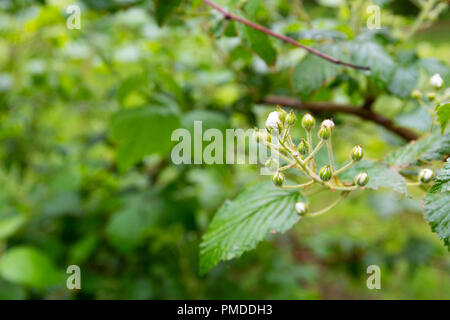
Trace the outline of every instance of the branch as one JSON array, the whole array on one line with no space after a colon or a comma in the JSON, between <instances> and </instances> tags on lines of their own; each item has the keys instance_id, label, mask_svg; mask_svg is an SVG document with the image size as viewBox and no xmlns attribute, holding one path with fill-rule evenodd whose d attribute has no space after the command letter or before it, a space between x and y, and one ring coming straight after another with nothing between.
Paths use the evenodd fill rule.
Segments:
<instances>
[{"instance_id":1,"label":"branch","mask_svg":"<svg viewBox=\"0 0 450 320\"><path fill-rule=\"evenodd\" d=\"M327 102L307 102L303 103L299 100L290 97L268 96L259 103L266 104L288 106L295 109L299 109L308 110L314 113L321 113L325 112L350 114L375 123L403 138L408 141L415 140L419 138L414 132L407 128L395 126L392 120L372 111L372 110L356 106L344 105Z\"/></svg>"},{"instance_id":2,"label":"branch","mask_svg":"<svg viewBox=\"0 0 450 320\"><path fill-rule=\"evenodd\" d=\"M204 3L220 12L224 17L225 19L232 20L239 22L259 31L268 35L279 39L283 41L291 44L299 48L305 49L309 52L322 58L335 64L362 70L370 70L370 67L356 65L342 61L333 57L327 55L315 49L306 46L299 43L293 39L273 31L260 25L238 16L232 13L227 11L218 5L214 2L210 0L203 0Z\"/></svg>"}]
</instances>

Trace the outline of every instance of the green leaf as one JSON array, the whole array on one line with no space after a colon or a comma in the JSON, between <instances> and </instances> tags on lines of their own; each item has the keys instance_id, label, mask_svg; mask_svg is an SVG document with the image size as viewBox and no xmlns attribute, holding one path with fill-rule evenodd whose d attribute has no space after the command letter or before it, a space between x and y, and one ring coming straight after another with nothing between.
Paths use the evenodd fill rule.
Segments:
<instances>
[{"instance_id":1,"label":"green leaf","mask_svg":"<svg viewBox=\"0 0 450 320\"><path fill-rule=\"evenodd\" d=\"M284 232L293 226L300 219L295 210L295 203L300 200L305 201L305 197L297 191L287 191L283 189L276 188L270 183L261 183L252 187L238 196L235 200L226 202L215 215L201 244L200 263L200 273L203 274L209 270L221 260L229 260L233 258L238 257L247 251L252 249L272 231L277 232Z\"/></svg>"},{"instance_id":2,"label":"green leaf","mask_svg":"<svg viewBox=\"0 0 450 320\"><path fill-rule=\"evenodd\" d=\"M273 65L275 62L277 53L272 44L269 37L265 34L261 32L242 24L238 24L237 27L246 45L250 48L262 59L269 65Z\"/></svg>"},{"instance_id":3,"label":"green leaf","mask_svg":"<svg viewBox=\"0 0 450 320\"><path fill-rule=\"evenodd\" d=\"M122 110L118 112L113 116L110 127L110 136L113 141L117 142L118 146L118 153L117 158L119 169L122 171L129 169L133 164L142 159L143 155L162 154L169 152L172 145L171 135L174 130L180 127L180 122L177 115L166 109L154 107L144 107L142 108L137 108Z\"/></svg>"},{"instance_id":4,"label":"green leaf","mask_svg":"<svg viewBox=\"0 0 450 320\"><path fill-rule=\"evenodd\" d=\"M392 78L388 86L389 91L394 94L402 98L405 98L410 96L412 90L415 88L419 75L418 68L414 65L409 66L398 66L395 70Z\"/></svg>"},{"instance_id":5,"label":"green leaf","mask_svg":"<svg viewBox=\"0 0 450 320\"><path fill-rule=\"evenodd\" d=\"M443 240L450 252L450 212L449 208L450 198L450 159L448 159L440 175L436 178L436 182L424 198L424 206L425 218L430 225L433 232L437 233L438 237Z\"/></svg>"},{"instance_id":6,"label":"green leaf","mask_svg":"<svg viewBox=\"0 0 450 320\"><path fill-rule=\"evenodd\" d=\"M442 136L439 132L435 132L427 136L416 141L411 142L403 147L388 155L385 159L386 162L394 166L403 167L420 164L422 162L428 162L434 160L441 160L445 155L450 153L450 132Z\"/></svg>"},{"instance_id":7,"label":"green leaf","mask_svg":"<svg viewBox=\"0 0 450 320\"><path fill-rule=\"evenodd\" d=\"M7 238L12 235L25 223L26 219L23 215L13 215L15 216L6 217L0 220L0 240L6 239Z\"/></svg>"},{"instance_id":8,"label":"green leaf","mask_svg":"<svg viewBox=\"0 0 450 320\"><path fill-rule=\"evenodd\" d=\"M378 44L374 42L361 41L357 41L349 44L349 49L351 53L352 57L352 62L359 65L366 66L370 66L371 69L369 77L376 81L387 85L393 76L393 72L395 68L395 64L393 60L389 54L385 51L383 47Z\"/></svg>"},{"instance_id":9,"label":"green leaf","mask_svg":"<svg viewBox=\"0 0 450 320\"><path fill-rule=\"evenodd\" d=\"M443 169L437 177L435 182L431 189L429 191L430 193L449 192L450 192L450 157L445 164Z\"/></svg>"},{"instance_id":10,"label":"green leaf","mask_svg":"<svg viewBox=\"0 0 450 320\"><path fill-rule=\"evenodd\" d=\"M405 180L397 171L391 168L385 164L380 162L376 162L371 160L362 160L351 167L339 175L339 178L344 181L352 182L354 178L358 173L363 172L367 172L369 175L369 183L364 187L371 189L385 188L389 188L399 192L407 196L409 195Z\"/></svg>"},{"instance_id":11,"label":"green leaf","mask_svg":"<svg viewBox=\"0 0 450 320\"><path fill-rule=\"evenodd\" d=\"M168 18L173 12L181 3L183 1L179 0L156 0L155 3L155 15L158 25L163 25Z\"/></svg>"},{"instance_id":12,"label":"green leaf","mask_svg":"<svg viewBox=\"0 0 450 320\"><path fill-rule=\"evenodd\" d=\"M308 53L295 67L292 74L292 81L294 90L300 94L303 99L307 98L316 90L320 88L336 76L342 71L342 68L335 64L334 64L315 55ZM318 48L318 50L335 58L345 60L345 54L341 45L325 45Z\"/></svg>"},{"instance_id":13,"label":"green leaf","mask_svg":"<svg viewBox=\"0 0 450 320\"><path fill-rule=\"evenodd\" d=\"M437 110L437 119L441 127L442 134L444 132L450 118L450 103L445 103L447 104L441 105L439 106Z\"/></svg>"},{"instance_id":14,"label":"green leaf","mask_svg":"<svg viewBox=\"0 0 450 320\"><path fill-rule=\"evenodd\" d=\"M45 255L33 247L23 246L17 246L7 251L0 259L0 275L7 280L16 283L42 289L43 288L60 283L63 279L63 273L57 270L51 260Z\"/></svg>"},{"instance_id":15,"label":"green leaf","mask_svg":"<svg viewBox=\"0 0 450 320\"><path fill-rule=\"evenodd\" d=\"M428 58L424 59L421 59L418 64L421 68L422 68L427 72L428 76L431 76L437 73L441 76L444 81L445 86L446 85L450 84L450 69L447 65L436 59L432 58Z\"/></svg>"}]
</instances>

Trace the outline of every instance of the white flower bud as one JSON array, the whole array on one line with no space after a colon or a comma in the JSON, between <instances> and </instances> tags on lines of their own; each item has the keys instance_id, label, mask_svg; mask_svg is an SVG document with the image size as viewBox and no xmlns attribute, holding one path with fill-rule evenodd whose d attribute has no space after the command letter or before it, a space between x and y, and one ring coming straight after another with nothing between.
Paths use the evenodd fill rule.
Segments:
<instances>
[{"instance_id":1,"label":"white flower bud","mask_svg":"<svg viewBox=\"0 0 450 320\"><path fill-rule=\"evenodd\" d=\"M321 125L323 127L330 128L331 130L334 129L335 124L334 123L332 120L328 119L327 119L323 121Z\"/></svg>"},{"instance_id":2,"label":"white flower bud","mask_svg":"<svg viewBox=\"0 0 450 320\"><path fill-rule=\"evenodd\" d=\"M307 205L303 202L298 202L295 204L295 208L298 214L301 216L305 215L307 213L308 209Z\"/></svg>"},{"instance_id":3,"label":"white flower bud","mask_svg":"<svg viewBox=\"0 0 450 320\"><path fill-rule=\"evenodd\" d=\"M428 183L429 182L433 179L434 175L434 174L433 170L427 168L420 170L418 177L420 182L424 183Z\"/></svg>"},{"instance_id":4,"label":"white flower bud","mask_svg":"<svg viewBox=\"0 0 450 320\"><path fill-rule=\"evenodd\" d=\"M369 176L367 172L360 172L355 178L355 183L359 185L360 186L365 186L369 181Z\"/></svg>"},{"instance_id":5,"label":"white flower bud","mask_svg":"<svg viewBox=\"0 0 450 320\"><path fill-rule=\"evenodd\" d=\"M363 157L364 152L363 151L362 147L358 145L359 146L355 146L352 150L351 155L352 160L356 161L360 161Z\"/></svg>"},{"instance_id":6,"label":"white flower bud","mask_svg":"<svg viewBox=\"0 0 450 320\"><path fill-rule=\"evenodd\" d=\"M281 123L279 117L279 115L277 111L274 111L270 113L266 121L266 127L270 132L273 128L273 130L279 130L279 126Z\"/></svg>"},{"instance_id":7,"label":"white flower bud","mask_svg":"<svg viewBox=\"0 0 450 320\"><path fill-rule=\"evenodd\" d=\"M443 85L443 80L440 75L441 74L435 73L430 79L430 83L433 87L437 88L441 88Z\"/></svg>"}]
</instances>

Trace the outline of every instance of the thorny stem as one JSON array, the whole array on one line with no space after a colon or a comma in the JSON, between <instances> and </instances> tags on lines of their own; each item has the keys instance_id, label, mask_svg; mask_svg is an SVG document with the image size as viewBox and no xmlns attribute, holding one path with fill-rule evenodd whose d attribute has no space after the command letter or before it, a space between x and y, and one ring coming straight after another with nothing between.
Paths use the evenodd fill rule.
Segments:
<instances>
[{"instance_id":1,"label":"thorny stem","mask_svg":"<svg viewBox=\"0 0 450 320\"><path fill-rule=\"evenodd\" d=\"M220 12L226 19L231 19L236 21L245 25L268 35L279 39L283 41L291 44L299 48L301 48L313 54L318 56L323 59L327 60L335 64L362 70L370 70L370 67L357 65L342 61L333 57L327 55L315 49L306 46L301 44L295 40L284 35L275 32L271 30L260 25L238 16L224 9L220 6L214 2L210 0L203 0L204 3Z\"/></svg>"}]
</instances>

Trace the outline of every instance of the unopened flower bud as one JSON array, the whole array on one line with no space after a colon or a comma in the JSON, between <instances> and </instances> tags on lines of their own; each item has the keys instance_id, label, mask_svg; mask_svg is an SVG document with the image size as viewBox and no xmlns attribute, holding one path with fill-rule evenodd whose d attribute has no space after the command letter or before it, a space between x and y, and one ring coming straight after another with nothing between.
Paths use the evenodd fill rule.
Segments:
<instances>
[{"instance_id":1,"label":"unopened flower bud","mask_svg":"<svg viewBox=\"0 0 450 320\"><path fill-rule=\"evenodd\" d=\"M435 73L430 79L430 83L433 87L437 88L441 88L443 85L443 80L440 75L441 74Z\"/></svg>"},{"instance_id":2,"label":"unopened flower bud","mask_svg":"<svg viewBox=\"0 0 450 320\"><path fill-rule=\"evenodd\" d=\"M329 119L327 119L323 121L321 125L323 127L328 127L332 130L334 129L335 125L333 121Z\"/></svg>"},{"instance_id":3,"label":"unopened flower bud","mask_svg":"<svg viewBox=\"0 0 450 320\"><path fill-rule=\"evenodd\" d=\"M309 151L309 146L305 139L303 137L302 139L298 145L297 148L298 152L302 155L307 155Z\"/></svg>"},{"instance_id":4,"label":"unopened flower bud","mask_svg":"<svg viewBox=\"0 0 450 320\"><path fill-rule=\"evenodd\" d=\"M411 97L414 99L421 99L422 97L422 92L416 89L411 92Z\"/></svg>"},{"instance_id":5,"label":"unopened flower bud","mask_svg":"<svg viewBox=\"0 0 450 320\"><path fill-rule=\"evenodd\" d=\"M287 114L286 120L286 124L290 126L296 125L295 124L297 120L297 118L293 110L292 109L288 115Z\"/></svg>"},{"instance_id":6,"label":"unopened flower bud","mask_svg":"<svg viewBox=\"0 0 450 320\"><path fill-rule=\"evenodd\" d=\"M421 183L426 183L430 182L433 178L434 177L434 173L433 170L426 168L424 169L422 169L419 173L418 178Z\"/></svg>"},{"instance_id":7,"label":"unopened flower bud","mask_svg":"<svg viewBox=\"0 0 450 320\"><path fill-rule=\"evenodd\" d=\"M277 171L277 173L276 171L272 177L272 180L274 184L274 185L278 186L282 186L284 184L285 178L284 174L281 172Z\"/></svg>"},{"instance_id":8,"label":"unopened flower bud","mask_svg":"<svg viewBox=\"0 0 450 320\"><path fill-rule=\"evenodd\" d=\"M313 116L310 114L308 113L304 115L302 119L302 126L305 130L309 131L313 129L315 125L315 120Z\"/></svg>"},{"instance_id":9,"label":"unopened flower bud","mask_svg":"<svg viewBox=\"0 0 450 320\"><path fill-rule=\"evenodd\" d=\"M332 172L330 166L328 165L322 167L319 173L319 177L320 177L322 181L326 181L330 180L332 176Z\"/></svg>"},{"instance_id":10,"label":"unopened flower bud","mask_svg":"<svg viewBox=\"0 0 450 320\"><path fill-rule=\"evenodd\" d=\"M287 113L279 106L277 106L277 109L278 117L281 123L284 123L286 120Z\"/></svg>"},{"instance_id":11,"label":"unopened flower bud","mask_svg":"<svg viewBox=\"0 0 450 320\"><path fill-rule=\"evenodd\" d=\"M351 152L351 156L352 160L356 161L360 161L363 157L364 153L362 147L358 145L353 148Z\"/></svg>"},{"instance_id":12,"label":"unopened flower bud","mask_svg":"<svg viewBox=\"0 0 450 320\"><path fill-rule=\"evenodd\" d=\"M369 181L369 176L367 172L360 172L355 178L355 183L360 186L365 186Z\"/></svg>"},{"instance_id":13,"label":"unopened flower bud","mask_svg":"<svg viewBox=\"0 0 450 320\"><path fill-rule=\"evenodd\" d=\"M436 93L434 92L428 92L427 95L428 100L432 101L436 99Z\"/></svg>"},{"instance_id":14,"label":"unopened flower bud","mask_svg":"<svg viewBox=\"0 0 450 320\"><path fill-rule=\"evenodd\" d=\"M323 127L323 126L319 129L318 136L318 137L324 140L326 140L330 138L331 134L331 129L328 127Z\"/></svg>"},{"instance_id":15,"label":"unopened flower bud","mask_svg":"<svg viewBox=\"0 0 450 320\"><path fill-rule=\"evenodd\" d=\"M279 117L279 115L277 111L274 111L270 113L266 121L266 127L269 132L271 132L274 130L276 131L280 130L281 123Z\"/></svg>"},{"instance_id":16,"label":"unopened flower bud","mask_svg":"<svg viewBox=\"0 0 450 320\"><path fill-rule=\"evenodd\" d=\"M304 216L308 211L308 207L306 203L302 202L298 202L295 204L295 208L297 212L300 216Z\"/></svg>"}]
</instances>

